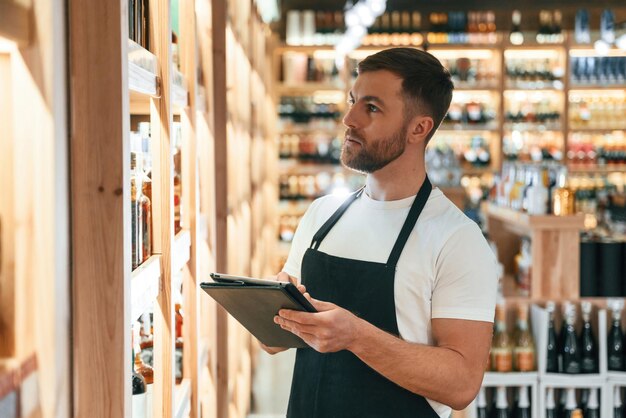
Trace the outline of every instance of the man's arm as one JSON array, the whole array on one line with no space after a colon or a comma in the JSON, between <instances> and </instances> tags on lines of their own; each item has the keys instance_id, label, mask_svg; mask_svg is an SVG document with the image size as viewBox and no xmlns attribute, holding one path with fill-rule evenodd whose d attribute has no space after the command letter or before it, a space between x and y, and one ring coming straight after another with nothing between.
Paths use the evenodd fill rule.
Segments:
<instances>
[{"instance_id":1,"label":"man's arm","mask_svg":"<svg viewBox=\"0 0 626 418\"><path fill-rule=\"evenodd\" d=\"M377 328L371 324L357 317L350 312L331 303L318 301L306 294L319 312L309 313L286 310L281 310L275 320L281 326L299 336L312 347L320 352L333 352L346 349L352 352L372 368L390 380L410 391L459 410L465 408L474 398L481 384L488 356L492 333L492 324L488 322L450 319L432 319L432 332L435 346L431 346L406 342Z\"/></svg>"}]
</instances>

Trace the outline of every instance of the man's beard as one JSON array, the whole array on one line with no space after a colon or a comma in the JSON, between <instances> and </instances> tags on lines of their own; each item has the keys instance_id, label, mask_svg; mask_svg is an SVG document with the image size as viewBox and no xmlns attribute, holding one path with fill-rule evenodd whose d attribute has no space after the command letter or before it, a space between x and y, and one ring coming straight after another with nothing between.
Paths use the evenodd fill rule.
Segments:
<instances>
[{"instance_id":1,"label":"man's beard","mask_svg":"<svg viewBox=\"0 0 626 418\"><path fill-rule=\"evenodd\" d=\"M341 156L341 161L343 165L356 171L368 174L381 169L401 156L406 147L406 125L404 125L390 136L383 139L370 142L355 134L355 130L347 129L345 133L346 137L351 137L359 141L361 145L354 145L350 148L347 147L347 139L343 144Z\"/></svg>"}]
</instances>

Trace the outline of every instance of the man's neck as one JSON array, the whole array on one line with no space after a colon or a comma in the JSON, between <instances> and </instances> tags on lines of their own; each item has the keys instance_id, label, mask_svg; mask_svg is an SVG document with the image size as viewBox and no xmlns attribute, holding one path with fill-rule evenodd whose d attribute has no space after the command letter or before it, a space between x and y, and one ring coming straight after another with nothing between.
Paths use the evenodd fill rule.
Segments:
<instances>
[{"instance_id":1,"label":"man's neck","mask_svg":"<svg viewBox=\"0 0 626 418\"><path fill-rule=\"evenodd\" d=\"M365 191L372 200L384 201L390 201L403 199L416 195L425 181L426 175L425 168L422 166L409 171L397 172L394 170L385 170L385 168L376 172L372 173L367 176Z\"/></svg>"}]
</instances>

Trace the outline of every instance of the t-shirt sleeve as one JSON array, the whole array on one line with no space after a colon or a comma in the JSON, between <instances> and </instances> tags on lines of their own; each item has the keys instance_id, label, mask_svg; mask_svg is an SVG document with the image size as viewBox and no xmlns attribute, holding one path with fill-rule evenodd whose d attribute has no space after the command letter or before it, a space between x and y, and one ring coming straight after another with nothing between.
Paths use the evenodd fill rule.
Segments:
<instances>
[{"instance_id":1,"label":"t-shirt sleeve","mask_svg":"<svg viewBox=\"0 0 626 418\"><path fill-rule=\"evenodd\" d=\"M432 298L432 318L460 319L493 322L494 317L497 289L497 260L476 224L467 224L451 235L442 248L437 258L435 283Z\"/></svg>"},{"instance_id":2,"label":"t-shirt sleeve","mask_svg":"<svg viewBox=\"0 0 626 418\"><path fill-rule=\"evenodd\" d=\"M301 265L303 257L313 237L313 214L318 203L318 201L314 201L309 207L303 216L299 223L293 238L287 260L282 270L291 276L297 278L299 283L301 279Z\"/></svg>"}]
</instances>

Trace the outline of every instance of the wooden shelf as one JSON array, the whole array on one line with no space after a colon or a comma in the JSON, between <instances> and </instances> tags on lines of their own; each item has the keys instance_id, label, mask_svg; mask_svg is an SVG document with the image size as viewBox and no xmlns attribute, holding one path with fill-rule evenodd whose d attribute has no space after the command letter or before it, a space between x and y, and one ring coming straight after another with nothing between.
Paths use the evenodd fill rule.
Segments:
<instances>
[{"instance_id":1,"label":"wooden shelf","mask_svg":"<svg viewBox=\"0 0 626 418\"><path fill-rule=\"evenodd\" d=\"M152 308L154 302L158 296L160 285L161 268L160 263L161 259L160 255L152 255L149 259L139 266L132 272L131 279L131 322L136 321L143 313Z\"/></svg>"},{"instance_id":2,"label":"wooden shelf","mask_svg":"<svg viewBox=\"0 0 626 418\"><path fill-rule=\"evenodd\" d=\"M175 386L174 395L174 408L175 418L183 418L188 417L191 409L191 381L188 379L183 379L181 384Z\"/></svg>"},{"instance_id":3,"label":"wooden shelf","mask_svg":"<svg viewBox=\"0 0 626 418\"><path fill-rule=\"evenodd\" d=\"M570 91L581 91L596 90L600 91L615 90L624 91L624 85L617 84L595 85L597 84L581 85L571 84L569 90Z\"/></svg>"},{"instance_id":4,"label":"wooden shelf","mask_svg":"<svg viewBox=\"0 0 626 418\"><path fill-rule=\"evenodd\" d=\"M584 229L584 215L559 216L549 215L531 215L507 208L501 207L489 202L484 204L483 208L488 215L505 222L510 226L521 231L530 233L533 230L557 230Z\"/></svg>"},{"instance_id":5,"label":"wooden shelf","mask_svg":"<svg viewBox=\"0 0 626 418\"><path fill-rule=\"evenodd\" d=\"M486 372L484 375L482 386L488 387L501 386L529 386L537 383L538 379L538 372L512 372L508 373Z\"/></svg>"},{"instance_id":6,"label":"wooden shelf","mask_svg":"<svg viewBox=\"0 0 626 418\"><path fill-rule=\"evenodd\" d=\"M594 166L582 166L568 165L568 173L587 173L592 174L596 173L601 174L617 172L626 172L626 165L622 164L618 165Z\"/></svg>"},{"instance_id":7,"label":"wooden shelf","mask_svg":"<svg viewBox=\"0 0 626 418\"><path fill-rule=\"evenodd\" d=\"M505 122L503 125L503 131L512 131L535 132L562 132L562 124L552 124L530 123L517 123Z\"/></svg>"},{"instance_id":8,"label":"wooden shelf","mask_svg":"<svg viewBox=\"0 0 626 418\"><path fill-rule=\"evenodd\" d=\"M190 259L191 235L189 230L183 230L176 235L173 246L172 253L172 259L173 271L180 271Z\"/></svg>"},{"instance_id":9,"label":"wooden shelf","mask_svg":"<svg viewBox=\"0 0 626 418\"><path fill-rule=\"evenodd\" d=\"M0 36L6 39L14 42L21 47L28 45L30 41L31 23L31 10L20 2L10 0L0 2Z\"/></svg>"},{"instance_id":10,"label":"wooden shelf","mask_svg":"<svg viewBox=\"0 0 626 418\"><path fill-rule=\"evenodd\" d=\"M436 132L495 132L499 130L496 124L473 125L465 124L442 124L440 128Z\"/></svg>"},{"instance_id":11,"label":"wooden shelf","mask_svg":"<svg viewBox=\"0 0 626 418\"><path fill-rule=\"evenodd\" d=\"M626 130L626 126L625 126L621 128L617 127L613 128L604 128L582 127L570 127L569 129L569 133L581 132L582 133L592 133L605 134L612 133L616 131L621 131Z\"/></svg>"}]
</instances>

